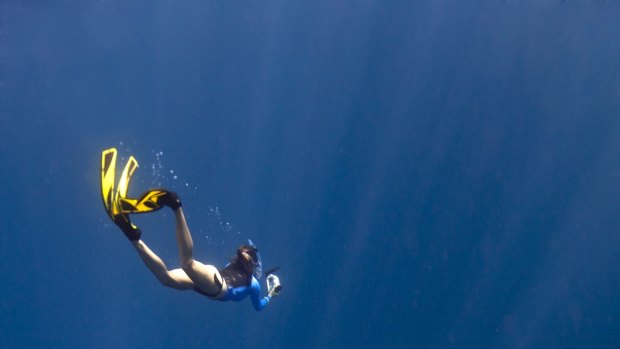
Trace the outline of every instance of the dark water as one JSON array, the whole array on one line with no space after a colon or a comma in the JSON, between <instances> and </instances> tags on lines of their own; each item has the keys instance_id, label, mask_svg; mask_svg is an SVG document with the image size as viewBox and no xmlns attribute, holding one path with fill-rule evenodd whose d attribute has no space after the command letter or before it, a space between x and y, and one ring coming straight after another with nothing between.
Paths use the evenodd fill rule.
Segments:
<instances>
[{"instance_id":1,"label":"dark water","mask_svg":"<svg viewBox=\"0 0 620 349\"><path fill-rule=\"evenodd\" d=\"M115 348L157 347L254 348L611 348L620 346L620 33L618 4L610 1L406 1L295 2L291 1L4 1L0 5L0 347ZM103 211L99 191L100 151L112 145L141 163L130 192L134 195L155 184L173 188L181 194L194 238L197 260L222 266L247 237L260 247L266 267L279 265L284 291L264 312L256 313L247 300L241 303L215 303L195 293L174 291L160 286ZM171 214L161 212L134 218L144 232L144 240L171 267L178 266Z\"/></svg>"}]
</instances>

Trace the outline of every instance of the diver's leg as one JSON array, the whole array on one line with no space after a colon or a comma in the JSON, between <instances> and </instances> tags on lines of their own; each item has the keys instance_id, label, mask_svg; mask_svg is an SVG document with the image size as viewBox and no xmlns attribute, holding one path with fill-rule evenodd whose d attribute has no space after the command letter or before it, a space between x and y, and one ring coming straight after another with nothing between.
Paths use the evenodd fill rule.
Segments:
<instances>
[{"instance_id":1,"label":"diver's leg","mask_svg":"<svg viewBox=\"0 0 620 349\"><path fill-rule=\"evenodd\" d=\"M193 259L193 243L190 232L188 227L181 206L174 211L176 219L176 236L179 249L180 263L183 270L200 290L210 294L217 294L222 290L223 280L218 270L214 266L203 264Z\"/></svg>"},{"instance_id":2,"label":"diver's leg","mask_svg":"<svg viewBox=\"0 0 620 349\"><path fill-rule=\"evenodd\" d=\"M180 290L187 290L194 289L194 284L192 281L182 269L175 269L169 271L163 261L141 240L131 242L145 264L162 284L165 286Z\"/></svg>"},{"instance_id":3,"label":"diver's leg","mask_svg":"<svg viewBox=\"0 0 620 349\"><path fill-rule=\"evenodd\" d=\"M174 211L176 222L176 237L179 249L180 263L182 267L189 264L193 263L193 241L188 227L183 213L182 207L181 207Z\"/></svg>"}]
</instances>

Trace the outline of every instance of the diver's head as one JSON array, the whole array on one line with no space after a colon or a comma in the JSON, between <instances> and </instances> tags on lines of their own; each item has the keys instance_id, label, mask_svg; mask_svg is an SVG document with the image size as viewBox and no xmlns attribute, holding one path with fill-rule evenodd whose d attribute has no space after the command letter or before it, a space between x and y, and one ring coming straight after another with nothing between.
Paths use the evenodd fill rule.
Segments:
<instances>
[{"instance_id":1,"label":"diver's head","mask_svg":"<svg viewBox=\"0 0 620 349\"><path fill-rule=\"evenodd\" d=\"M242 265L247 272L252 273L256 265L257 261L256 253L256 249L250 246L246 245L241 245L237 250L236 255L238 263Z\"/></svg>"},{"instance_id":2,"label":"diver's head","mask_svg":"<svg viewBox=\"0 0 620 349\"><path fill-rule=\"evenodd\" d=\"M248 239L249 245L242 245L237 249L236 256L236 262L243 266L243 267L247 272L252 274L258 279L262 276L262 265L260 255L255 245Z\"/></svg>"}]
</instances>

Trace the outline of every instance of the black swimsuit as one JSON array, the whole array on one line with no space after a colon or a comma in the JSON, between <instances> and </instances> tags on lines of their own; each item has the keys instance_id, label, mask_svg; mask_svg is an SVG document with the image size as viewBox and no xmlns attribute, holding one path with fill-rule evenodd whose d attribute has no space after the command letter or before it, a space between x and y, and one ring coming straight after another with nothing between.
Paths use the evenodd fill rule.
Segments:
<instances>
[{"instance_id":1,"label":"black swimsuit","mask_svg":"<svg viewBox=\"0 0 620 349\"><path fill-rule=\"evenodd\" d=\"M243 286L248 286L251 282L252 275L247 273L243 267L232 263L227 265L224 269L220 270L219 272L222 278L226 281L227 287L233 288ZM214 274L214 284L218 286L218 291L212 294L198 288L199 287L194 287L195 291L210 298L214 298L218 296L222 291L223 287L221 280Z\"/></svg>"}]
</instances>

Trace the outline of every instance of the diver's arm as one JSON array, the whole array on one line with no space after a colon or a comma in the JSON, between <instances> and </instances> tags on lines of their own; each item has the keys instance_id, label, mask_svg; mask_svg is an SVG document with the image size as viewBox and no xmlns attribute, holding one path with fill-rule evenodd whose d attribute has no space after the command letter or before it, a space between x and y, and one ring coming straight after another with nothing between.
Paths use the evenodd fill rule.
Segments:
<instances>
[{"instance_id":1,"label":"diver's arm","mask_svg":"<svg viewBox=\"0 0 620 349\"><path fill-rule=\"evenodd\" d=\"M194 284L192 281L182 269L167 270L167 268L163 261L151 250L148 247L142 240L137 240L132 243L145 264L162 284L165 286L180 290L194 290Z\"/></svg>"},{"instance_id":2,"label":"diver's arm","mask_svg":"<svg viewBox=\"0 0 620 349\"><path fill-rule=\"evenodd\" d=\"M256 311L260 311L266 307L269 303L272 297L268 295L261 298L261 288L259 283L256 278L252 277L250 288L250 297L253 305Z\"/></svg>"}]
</instances>

